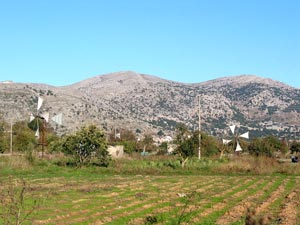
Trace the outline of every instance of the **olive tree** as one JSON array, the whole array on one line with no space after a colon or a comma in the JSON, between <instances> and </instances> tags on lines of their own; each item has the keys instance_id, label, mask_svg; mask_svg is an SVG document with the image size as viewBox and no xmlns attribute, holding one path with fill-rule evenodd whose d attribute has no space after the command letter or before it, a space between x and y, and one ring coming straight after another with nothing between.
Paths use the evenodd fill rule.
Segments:
<instances>
[{"instance_id":1,"label":"olive tree","mask_svg":"<svg viewBox=\"0 0 300 225\"><path fill-rule=\"evenodd\" d=\"M148 149L148 151L153 148L153 141L154 143L152 135L146 133L143 138L141 142L143 146L143 153L145 153Z\"/></svg>"},{"instance_id":2,"label":"olive tree","mask_svg":"<svg viewBox=\"0 0 300 225\"><path fill-rule=\"evenodd\" d=\"M176 131L176 136L175 143L177 146L175 150L175 152L180 158L180 162L182 167L184 167L188 160L190 158L195 155L195 139L193 135L184 124L178 124Z\"/></svg>"},{"instance_id":3,"label":"olive tree","mask_svg":"<svg viewBox=\"0 0 300 225\"><path fill-rule=\"evenodd\" d=\"M68 135L63 138L60 143L57 147L61 149L64 154L71 155L74 159L76 164L80 166L91 163L93 158L97 159L96 160L96 164L102 166L108 166L110 158L109 154L107 150L107 144L105 136L102 130L93 125L87 127L83 127L78 131L74 134Z\"/></svg>"}]
</instances>

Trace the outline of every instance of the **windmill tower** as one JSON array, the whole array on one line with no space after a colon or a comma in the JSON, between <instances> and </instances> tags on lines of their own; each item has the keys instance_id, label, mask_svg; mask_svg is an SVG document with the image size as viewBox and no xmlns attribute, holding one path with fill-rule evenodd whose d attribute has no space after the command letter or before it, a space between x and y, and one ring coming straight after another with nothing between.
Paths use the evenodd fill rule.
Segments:
<instances>
[{"instance_id":1,"label":"windmill tower","mask_svg":"<svg viewBox=\"0 0 300 225\"><path fill-rule=\"evenodd\" d=\"M244 133L240 135L236 132L235 131L236 125L231 125L233 126L229 126L230 129L233 135L232 139L223 139L223 144L229 144L229 143L234 141L236 142L236 146L234 151L237 152L243 151L242 150L242 149L240 145L240 140L239 142L240 138L250 139L249 138L249 132Z\"/></svg>"},{"instance_id":2,"label":"windmill tower","mask_svg":"<svg viewBox=\"0 0 300 225\"><path fill-rule=\"evenodd\" d=\"M49 112L45 112L41 113L40 110L43 104L43 98L39 97L38 96L38 101L36 113L30 115L30 122L33 122L31 121L36 120L36 127L37 127L35 135L38 140L39 138L39 145L43 146L42 147L42 157L44 154L44 149L47 144L46 141L46 124L49 123ZM53 117L52 116L52 121L53 121L59 125L62 125L62 113L61 113L57 115ZM41 126L39 122L39 121L41 121Z\"/></svg>"}]
</instances>

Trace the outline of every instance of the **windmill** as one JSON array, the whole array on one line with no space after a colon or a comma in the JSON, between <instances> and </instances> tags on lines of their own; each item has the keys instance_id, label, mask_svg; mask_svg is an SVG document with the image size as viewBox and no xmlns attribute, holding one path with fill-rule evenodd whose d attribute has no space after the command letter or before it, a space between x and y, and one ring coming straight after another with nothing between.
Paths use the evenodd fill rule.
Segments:
<instances>
[{"instance_id":1,"label":"windmill","mask_svg":"<svg viewBox=\"0 0 300 225\"><path fill-rule=\"evenodd\" d=\"M46 123L50 122L49 121L49 112L45 112L41 113L40 110L43 104L43 98L39 97L38 98L37 110L35 114L31 114L30 117L30 122L33 122L31 121L36 120L36 127L37 127L35 135L38 140L39 138L39 145L43 146L42 147L42 157L44 153L44 148L46 145L46 139L45 135L46 131ZM62 125L62 113L61 113L57 115L53 117L52 116L52 121L59 125ZM39 121L42 121L41 126L40 125Z\"/></svg>"},{"instance_id":2,"label":"windmill","mask_svg":"<svg viewBox=\"0 0 300 225\"><path fill-rule=\"evenodd\" d=\"M235 152L239 152L242 151L242 148L241 148L239 139L242 138L249 139L249 132L244 133L240 135L236 132L235 131L236 125L231 125L233 126L229 126L230 129L233 135L233 138L229 140L227 139L223 139L223 144L229 144L231 142L236 141L236 143Z\"/></svg>"}]
</instances>

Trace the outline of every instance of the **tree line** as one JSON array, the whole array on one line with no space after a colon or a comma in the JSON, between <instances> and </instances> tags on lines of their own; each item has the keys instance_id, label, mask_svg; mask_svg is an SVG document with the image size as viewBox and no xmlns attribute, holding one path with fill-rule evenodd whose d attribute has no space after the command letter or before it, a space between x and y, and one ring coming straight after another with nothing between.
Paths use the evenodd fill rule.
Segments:
<instances>
[{"instance_id":1,"label":"tree line","mask_svg":"<svg viewBox=\"0 0 300 225\"><path fill-rule=\"evenodd\" d=\"M199 144L199 131L191 131L183 124L178 124L173 142L168 142L154 143L153 136L148 133L142 135L140 130L132 131L124 129L113 130L109 133L105 133L102 129L94 125L84 126L78 130L72 133L59 136L50 128L45 131L47 132L46 149L47 153L62 153L71 159L70 163L79 166L90 164L101 166L108 166L111 160L107 149L108 145L123 145L125 153L129 154L151 152L155 154L173 154L177 155L183 167L190 158L197 156ZM10 148L11 138L12 137L13 149L14 153L24 154L30 159L33 153L40 151L39 141L35 136L35 126L25 121L18 122L13 125L12 136L10 135L10 125L1 119L0 124L0 153L8 153ZM273 136L266 136L253 139L249 141L239 141L244 153L258 156L262 155L270 157L277 157L285 155L289 153L296 154L300 152L300 143L296 141L290 143ZM228 145L224 145L221 140L204 132L201 132L201 155L204 157L216 157L221 158L227 155L234 154L235 140ZM170 146L174 146L174 151L170 152L168 150ZM163 132L159 131L156 136L164 136ZM136 138L139 134L139 139Z\"/></svg>"}]
</instances>

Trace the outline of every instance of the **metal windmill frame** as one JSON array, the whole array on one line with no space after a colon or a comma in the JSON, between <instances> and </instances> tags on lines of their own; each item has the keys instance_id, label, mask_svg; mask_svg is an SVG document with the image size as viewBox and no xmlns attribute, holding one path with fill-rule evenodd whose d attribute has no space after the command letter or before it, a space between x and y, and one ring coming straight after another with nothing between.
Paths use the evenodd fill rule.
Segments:
<instances>
[{"instance_id":1,"label":"metal windmill frame","mask_svg":"<svg viewBox=\"0 0 300 225\"><path fill-rule=\"evenodd\" d=\"M44 155L44 150L46 145L47 147L46 138L46 130L47 124L49 121L49 112L47 112L41 113L40 110L43 104L44 100L43 98L39 97L38 96L38 101L36 114L31 114L30 117L30 122L33 122L31 121L36 120L37 124L36 123L37 129L35 135L39 140L39 141L38 145L42 146L42 158ZM53 116L51 120L60 125L62 125L62 113L61 113L57 115ZM41 129L39 125L39 120L43 121L42 122L41 125Z\"/></svg>"}]
</instances>

